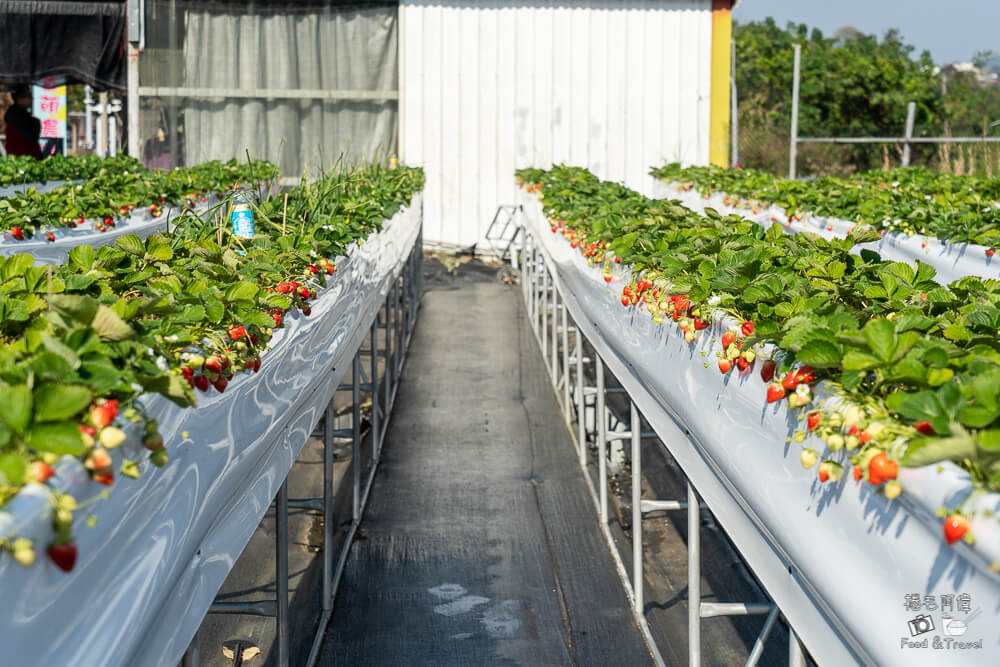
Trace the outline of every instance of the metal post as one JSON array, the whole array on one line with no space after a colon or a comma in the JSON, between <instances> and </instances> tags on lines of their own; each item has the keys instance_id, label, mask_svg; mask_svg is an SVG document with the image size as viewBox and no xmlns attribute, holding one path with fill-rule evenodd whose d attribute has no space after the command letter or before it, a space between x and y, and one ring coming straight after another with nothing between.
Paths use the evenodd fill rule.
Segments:
<instances>
[{"instance_id":1,"label":"metal post","mask_svg":"<svg viewBox=\"0 0 1000 667\"><path fill-rule=\"evenodd\" d=\"M561 326L562 334L562 369L563 391L563 405L565 418L569 421L571 419L570 404L570 385L569 344L568 310L566 304L565 295L563 299L561 312L562 318Z\"/></svg>"},{"instance_id":2,"label":"metal post","mask_svg":"<svg viewBox=\"0 0 1000 667\"><path fill-rule=\"evenodd\" d=\"M542 272L542 285L541 308L541 345L543 357L547 363L548 359L546 358L547 348L548 307L550 303L549 294L549 273L547 268L543 263Z\"/></svg>"},{"instance_id":3,"label":"metal post","mask_svg":"<svg viewBox=\"0 0 1000 667\"><path fill-rule=\"evenodd\" d=\"M797 144L798 134L798 114L800 83L801 49L801 44L794 44L794 51L793 83L792 102L790 144L789 173L789 179L793 181L796 177Z\"/></svg>"},{"instance_id":4,"label":"metal post","mask_svg":"<svg viewBox=\"0 0 1000 667\"><path fill-rule=\"evenodd\" d=\"M370 355L371 401L372 405L371 410L371 431L373 435L373 448L375 458L379 456L382 441L380 427L379 402L378 362L377 339L378 334L377 322L373 320L370 330L370 342L369 349Z\"/></svg>"},{"instance_id":5,"label":"metal post","mask_svg":"<svg viewBox=\"0 0 1000 667\"><path fill-rule=\"evenodd\" d=\"M100 108L99 112L98 133L99 139L97 149L98 155L108 157L108 146L109 142L108 135L108 122L109 98L107 92L99 92L99 102Z\"/></svg>"},{"instance_id":6,"label":"metal post","mask_svg":"<svg viewBox=\"0 0 1000 667\"><path fill-rule=\"evenodd\" d=\"M583 363L583 352L582 335L579 325L575 330L576 381L575 386L575 395L577 407L577 420L579 460L581 466L586 466L586 434L585 409Z\"/></svg>"},{"instance_id":7,"label":"metal post","mask_svg":"<svg viewBox=\"0 0 1000 667\"><path fill-rule=\"evenodd\" d=\"M324 502L323 549L322 610L327 611L332 610L332 580L333 572L334 506L335 496L333 488L334 478L334 424L335 414L333 397L331 396L326 408L324 420L324 467L323 496Z\"/></svg>"},{"instance_id":8,"label":"metal post","mask_svg":"<svg viewBox=\"0 0 1000 667\"><path fill-rule=\"evenodd\" d=\"M288 618L288 507L287 484L287 478L281 485L278 492L276 502L276 622L278 649L278 667L288 667L290 642Z\"/></svg>"},{"instance_id":9,"label":"metal post","mask_svg":"<svg viewBox=\"0 0 1000 667\"><path fill-rule=\"evenodd\" d=\"M644 613L643 596L643 559L641 495L642 489L641 460L641 421L636 404L630 401L631 441L632 503L633 579L633 594L635 608L640 615Z\"/></svg>"},{"instance_id":10,"label":"metal post","mask_svg":"<svg viewBox=\"0 0 1000 667\"><path fill-rule=\"evenodd\" d=\"M902 157L902 167L909 166L911 158L911 141L913 134L915 115L915 107L916 105L914 101L910 101L907 106L907 112L905 126L903 154Z\"/></svg>"},{"instance_id":11,"label":"metal post","mask_svg":"<svg viewBox=\"0 0 1000 667\"><path fill-rule=\"evenodd\" d=\"M353 481L353 507L352 518L356 521L360 518L361 512L361 447L360 424L360 353L355 353L352 364L353 375L352 392L352 457Z\"/></svg>"},{"instance_id":12,"label":"metal post","mask_svg":"<svg viewBox=\"0 0 1000 667\"><path fill-rule=\"evenodd\" d=\"M607 432L606 405L604 369L603 361L595 349L594 356L595 360L596 380L597 387L596 394L596 411L598 454L598 462L599 478L598 483L600 519L603 526L608 524L607 477L607 458L606 454L607 438Z\"/></svg>"},{"instance_id":13,"label":"metal post","mask_svg":"<svg viewBox=\"0 0 1000 667\"><path fill-rule=\"evenodd\" d=\"M386 349L384 374L386 379L386 383L390 390L394 387L395 381L394 364L395 366L395 357L394 330L395 324L393 320L394 315L391 295L392 291L391 287L385 301L385 341ZM391 394L387 398L387 409L390 403Z\"/></svg>"},{"instance_id":14,"label":"metal post","mask_svg":"<svg viewBox=\"0 0 1000 667\"><path fill-rule=\"evenodd\" d=\"M560 301L560 295L553 279L552 292L551 331L551 352L550 371L553 384L557 388L559 363L558 358L558 332Z\"/></svg>"},{"instance_id":15,"label":"metal post","mask_svg":"<svg viewBox=\"0 0 1000 667\"><path fill-rule=\"evenodd\" d=\"M689 634L689 667L700 667L701 661L700 638L701 605L700 582L700 512L697 494L693 486L688 481L687 492L688 538L688 612Z\"/></svg>"},{"instance_id":16,"label":"metal post","mask_svg":"<svg viewBox=\"0 0 1000 667\"><path fill-rule=\"evenodd\" d=\"M382 403L386 420L383 429L387 430L388 415L391 408L392 396L392 378L390 372L390 351L389 326L389 311L386 303L383 308L385 317L384 340L385 347L383 354L384 361L383 374L383 399Z\"/></svg>"},{"instance_id":17,"label":"metal post","mask_svg":"<svg viewBox=\"0 0 1000 667\"><path fill-rule=\"evenodd\" d=\"M789 627L789 659L788 661L789 667L806 667L805 653L802 645L797 635L791 627Z\"/></svg>"},{"instance_id":18,"label":"metal post","mask_svg":"<svg viewBox=\"0 0 1000 667\"><path fill-rule=\"evenodd\" d=\"M138 65L139 52L138 45L130 40L127 45L127 154L138 159L141 155L140 148L141 143L139 133L139 101L138 90L139 86ZM134 9L137 0L130 0L129 5L130 14Z\"/></svg>"},{"instance_id":19,"label":"metal post","mask_svg":"<svg viewBox=\"0 0 1000 667\"><path fill-rule=\"evenodd\" d=\"M734 38L731 42L731 117L730 125L731 131L731 166L735 166L739 164L739 132L738 103L736 77L736 43Z\"/></svg>"}]
</instances>

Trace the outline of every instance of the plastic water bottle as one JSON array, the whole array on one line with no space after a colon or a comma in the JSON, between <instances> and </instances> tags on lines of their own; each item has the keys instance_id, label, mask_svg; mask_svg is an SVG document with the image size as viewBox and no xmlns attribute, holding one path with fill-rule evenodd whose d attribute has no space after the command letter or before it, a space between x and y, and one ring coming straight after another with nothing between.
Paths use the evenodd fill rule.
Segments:
<instances>
[{"instance_id":1,"label":"plastic water bottle","mask_svg":"<svg viewBox=\"0 0 1000 667\"><path fill-rule=\"evenodd\" d=\"M241 193L236 196L231 212L231 221L232 233L237 237L253 239L255 231L253 212L245 193Z\"/></svg>"}]
</instances>

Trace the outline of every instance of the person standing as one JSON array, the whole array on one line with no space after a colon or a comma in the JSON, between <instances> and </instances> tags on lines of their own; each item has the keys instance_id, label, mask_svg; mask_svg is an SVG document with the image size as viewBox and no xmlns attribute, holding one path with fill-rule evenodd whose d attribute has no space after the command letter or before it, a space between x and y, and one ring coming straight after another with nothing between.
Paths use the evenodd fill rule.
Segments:
<instances>
[{"instance_id":1,"label":"person standing","mask_svg":"<svg viewBox=\"0 0 1000 667\"><path fill-rule=\"evenodd\" d=\"M31 87L27 85L18 85L12 89L13 103L7 110L4 116L6 137L5 144L6 153L10 156L30 156L40 160L42 156L39 141L41 130L41 121L31 115L32 99Z\"/></svg>"}]
</instances>

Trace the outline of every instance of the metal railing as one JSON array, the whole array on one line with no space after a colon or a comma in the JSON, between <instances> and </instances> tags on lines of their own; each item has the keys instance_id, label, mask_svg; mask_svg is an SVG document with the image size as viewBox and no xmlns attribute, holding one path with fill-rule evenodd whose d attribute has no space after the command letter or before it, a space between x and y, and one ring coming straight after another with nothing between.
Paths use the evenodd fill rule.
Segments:
<instances>
[{"instance_id":1,"label":"metal railing","mask_svg":"<svg viewBox=\"0 0 1000 667\"><path fill-rule=\"evenodd\" d=\"M751 649L746 663L748 667L758 664L766 643L781 612L775 603L705 602L701 594L700 512L711 510L699 500L696 489L688 479L686 499L642 499L642 438L660 438L654 431L642 431L642 418L635 402L629 399L630 424L627 431L608 431L609 413L607 394L627 391L622 387L606 387L604 361L593 344L585 357L584 342L587 337L582 328L572 320L561 292L562 286L529 228L522 226L520 254L522 294L530 322L537 338L557 396L561 394L561 401L568 428L575 432L580 465L584 472L603 532L630 602L633 614L647 642L656 665L665 665L646 618L644 604L643 520L652 512L686 510L688 522L688 665L698 667L702 664L701 643L701 619L726 616L767 615L764 624ZM631 542L632 560L631 577L616 547L610 530L608 506L608 444L625 439L631 443ZM789 626L789 667L803 667L807 664L804 649L794 630ZM588 447L592 440L597 448L597 482L593 481L587 471ZM591 365L595 384L588 385L585 365ZM595 418L589 423L586 415L591 409Z\"/></svg>"},{"instance_id":2,"label":"metal railing","mask_svg":"<svg viewBox=\"0 0 1000 667\"><path fill-rule=\"evenodd\" d=\"M352 357L352 382L339 385L334 391L351 391L351 428L335 429L334 396L329 397L323 419L323 427L317 432L313 426L313 435L323 438L323 496L314 498L288 499L286 478L278 490L274 503L275 511L276 599L247 602L214 602L207 613L257 615L276 619L277 667L289 667L291 650L288 620L288 507L295 507L323 513L321 614L306 664L312 667L318 658L326 630L333 613L336 594L345 568L349 550L360 524L379 462L406 355L412 335L423 287L422 274L422 229L399 275L395 276L384 301L369 327L367 350L359 346ZM336 517L333 508L340 489L334 489L334 451L336 439L349 439L352 447L351 472L351 522L338 554L334 553ZM362 470L362 392L368 394L371 402L370 425L367 435L371 449L371 457L366 470ZM199 638L196 633L182 661L182 667L197 667L201 664ZM378 375L379 359L384 360L381 383ZM365 372L362 362L367 357L369 372ZM241 659L237 652L233 664Z\"/></svg>"}]
</instances>

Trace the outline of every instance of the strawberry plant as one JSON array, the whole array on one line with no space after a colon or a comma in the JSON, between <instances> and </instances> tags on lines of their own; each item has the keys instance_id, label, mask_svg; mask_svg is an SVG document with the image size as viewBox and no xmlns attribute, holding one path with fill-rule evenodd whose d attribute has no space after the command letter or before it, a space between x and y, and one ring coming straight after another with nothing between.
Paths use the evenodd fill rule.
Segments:
<instances>
[{"instance_id":1,"label":"strawberry plant","mask_svg":"<svg viewBox=\"0 0 1000 667\"><path fill-rule=\"evenodd\" d=\"M25 156L8 156L0 159L0 188L21 184L45 183L49 181L64 180L78 180L92 178L103 170L118 172L127 171L134 172L143 171L144 167L137 159L124 155L107 158L99 157L95 155L81 156L67 156L57 155L44 160L39 160Z\"/></svg>"},{"instance_id":2,"label":"strawberry plant","mask_svg":"<svg viewBox=\"0 0 1000 667\"><path fill-rule=\"evenodd\" d=\"M761 377L769 383L763 401L786 401L790 409L802 409L806 427L794 435L799 443L811 432L825 444L823 476L835 480L845 468L893 498L902 490L896 479L899 466L923 466L949 460L967 469L978 486L1000 492L1000 406L995 389L1000 385L1000 281L967 277L944 287L933 281L935 270L925 263L886 262L870 250L852 254L852 247L876 238L875 232L857 231L845 239L826 240L816 234L786 234L779 223L768 229L735 215L722 216L709 208L702 216L672 201L648 199L618 184L603 182L580 168L557 167L550 171L520 170L521 183L539 193L552 228L608 274L619 259L633 271L620 290L623 307L645 309L656 323L676 322L690 344L699 336L697 323L723 316L738 324L724 333L717 367L724 374L735 368L746 373L761 359ZM822 453L806 448L801 461L809 468L820 460ZM824 391L842 402L825 399L818 407L814 388L823 379Z\"/></svg>"},{"instance_id":3,"label":"strawberry plant","mask_svg":"<svg viewBox=\"0 0 1000 667\"><path fill-rule=\"evenodd\" d=\"M35 268L31 255L16 255L0 260L0 431L0 506L28 483L47 484L54 475L53 465L63 456L77 457L95 482L112 485L116 475L139 476L141 461L126 460L114 471L110 454L133 436L145 449L150 465L163 466L169 457L155 420L145 412L139 396L157 393L182 406L194 406L200 392L224 392L236 373L256 373L274 331L292 307L309 316L310 304L335 273L334 259L345 254L348 246L374 233L424 184L420 170L368 168L352 173L338 173L290 192L286 198L252 201L259 224L254 239L237 238L215 215L188 210L178 217L175 231L142 239L130 234L99 248L76 246L65 265ZM52 495L57 507L48 555L61 569L72 569L77 549L71 533L74 499ZM0 546L26 557L25 544L9 537Z\"/></svg>"},{"instance_id":4,"label":"strawberry plant","mask_svg":"<svg viewBox=\"0 0 1000 667\"><path fill-rule=\"evenodd\" d=\"M8 232L12 241L25 240L44 230L82 226L90 219L96 231L106 231L137 209L149 208L153 217L158 217L160 208L166 204L192 206L206 202L209 194L222 196L240 185L247 185L254 180L272 178L276 173L274 166L264 162L240 164L234 160L226 163L215 161L189 168L181 168L170 171L150 171L140 166L135 169L102 168L86 182L65 185L45 193L30 190L0 200L0 231Z\"/></svg>"},{"instance_id":5,"label":"strawberry plant","mask_svg":"<svg viewBox=\"0 0 1000 667\"><path fill-rule=\"evenodd\" d=\"M651 170L652 175L663 180L681 183L683 188L695 188L706 196L714 192L725 193L727 205L747 208L756 213L758 208L774 205L784 208L788 217L800 216L804 213L856 222L876 230L891 230L913 235L924 235L954 242L968 242L987 246L987 255L992 255L993 246L1000 244L1000 178L980 178L932 172L922 168L905 168L861 173L848 178L826 176L810 181L789 181L765 172L748 169L724 169L717 167L683 167L675 163Z\"/></svg>"}]
</instances>

